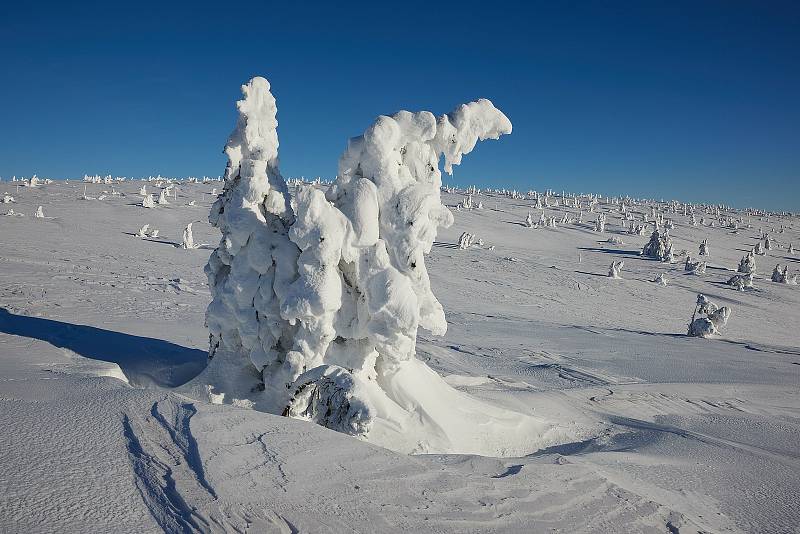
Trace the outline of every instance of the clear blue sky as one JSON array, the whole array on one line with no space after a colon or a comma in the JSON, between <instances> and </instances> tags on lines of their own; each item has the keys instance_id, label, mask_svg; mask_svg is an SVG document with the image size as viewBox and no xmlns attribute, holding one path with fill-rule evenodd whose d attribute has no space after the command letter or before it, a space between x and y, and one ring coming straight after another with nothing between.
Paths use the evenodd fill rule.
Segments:
<instances>
[{"instance_id":1,"label":"clear blue sky","mask_svg":"<svg viewBox=\"0 0 800 534\"><path fill-rule=\"evenodd\" d=\"M454 2L286 3L275 7L266 2L123 3L3 2L0 8L0 175L75 177L90 173L136 176L159 173L172 176L221 175L226 161L220 151L234 123L240 84L255 74L269 78L278 102L281 167L285 176L332 177L347 138L361 133L377 115L402 109L447 112L460 102L489 97L514 123L514 133L499 142L485 142L456 169L452 183L559 189L709 201L800 211L800 2L677 1L649 2Z\"/></svg>"}]
</instances>

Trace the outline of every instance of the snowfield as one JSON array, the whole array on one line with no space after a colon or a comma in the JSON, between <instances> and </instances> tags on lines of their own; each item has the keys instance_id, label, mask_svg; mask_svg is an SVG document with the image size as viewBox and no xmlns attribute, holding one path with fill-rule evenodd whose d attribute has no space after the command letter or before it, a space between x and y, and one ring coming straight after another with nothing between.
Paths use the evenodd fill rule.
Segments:
<instances>
[{"instance_id":1,"label":"snowfield","mask_svg":"<svg viewBox=\"0 0 800 534\"><path fill-rule=\"evenodd\" d=\"M603 198L577 222L578 209L560 203L539 209L533 196L475 192L471 209L463 209L466 191L442 192L442 202L454 213L453 225L440 229L426 262L431 287L446 313L447 333L440 338L420 329L415 354L459 395L448 408L469 410L469 401L560 424L566 432L550 446L532 445L525 455L503 454L501 438L495 455L398 453L318 425L231 404L212 404L192 387L207 365L208 335L203 316L211 298L203 268L221 235L204 220L223 184L178 182L166 196L168 203L143 208L140 181L104 183L56 182L29 187L5 180L0 189L15 200L0 207L0 530L11 532L701 532L794 532L800 523L800 322L798 286L771 281L774 264L787 265L790 277L800 266L789 245L800 242L798 217L720 212L743 220L738 229L723 227L704 208L694 207L696 221L659 203L656 208L669 220L674 264L639 255L653 230L634 235L621 225L620 206ZM707 339L685 335L700 292L732 312L720 334ZM756 255L752 289L726 285L742 259L762 240L761 231L770 233L770 249ZM686 270L683 251L706 263L705 273ZM626 206L639 223L653 204L640 202ZM608 277L609 263L624 259L620 280ZM144 224L160 231L155 238L137 236ZM470 247L458 247L464 231L474 236ZM193 247L184 247L184 231L190 222ZM602 232L595 231L599 213L608 215ZM698 257L699 244L706 238L709 254ZM155 182L147 182L147 194L160 195ZM668 285L653 282L663 273Z\"/></svg>"},{"instance_id":2,"label":"snowfield","mask_svg":"<svg viewBox=\"0 0 800 534\"><path fill-rule=\"evenodd\" d=\"M187 223L204 220L220 183L177 183L168 204L142 208L139 181L88 185L85 201L83 182L18 187L6 181L1 187L15 198L14 216L0 217L0 299L0 526L8 532L191 532L423 532L791 532L797 528L800 472L800 321L797 287L769 280L775 262L797 271L798 259L785 251L791 241L799 242L797 218L744 216L753 228L692 227L688 218L676 214L670 233L676 256L684 249L693 255L705 237L711 250L705 275L685 271L681 257L669 265L638 255L650 235L629 235L610 214L603 234L594 231L595 221L529 229L524 221L535 201L488 193L474 195L484 209L456 210L465 193L442 193L442 201L454 212L454 225L440 231L427 262L431 283L446 313L448 331L442 338L420 332L416 355L457 391L487 403L570 427L576 438L520 457L498 458L458 454L403 455L309 423L230 405L215 405L188 395L184 387L206 367L208 334L203 322L210 296L203 270L212 247L180 248ZM720 337L705 339L685 336L698 292L734 310ZM760 236L775 227L773 249L756 258L754 288L741 291L724 284ZM220 234L205 222L193 225L196 244L217 243ZM621 281L606 276L609 262L625 259ZM466 230L484 242L460 250L458 238ZM155 239L135 235L144 223L161 230ZM548 218L578 211L560 206L545 209ZM594 209L610 213L617 207L601 201ZM652 281L662 272L670 281L666 287ZM44 219L32 216L43 205ZM608 243L616 235L624 244Z\"/></svg>"}]
</instances>

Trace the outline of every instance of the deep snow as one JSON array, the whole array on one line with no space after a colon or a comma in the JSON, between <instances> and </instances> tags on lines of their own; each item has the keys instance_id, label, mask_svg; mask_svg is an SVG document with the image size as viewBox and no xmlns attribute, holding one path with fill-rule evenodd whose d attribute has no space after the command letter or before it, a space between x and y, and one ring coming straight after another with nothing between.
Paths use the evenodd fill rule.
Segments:
<instances>
[{"instance_id":1,"label":"deep snow","mask_svg":"<svg viewBox=\"0 0 800 534\"><path fill-rule=\"evenodd\" d=\"M596 215L584 212L585 222L529 229L523 222L536 201L484 194L473 197L484 209L456 210L465 192L441 195L454 214L454 225L440 231L427 262L432 286L445 311L449 329L442 338L420 333L416 354L457 390L480 400L572 426L583 437L518 459L460 455L402 455L314 425L235 406L220 406L194 399L173 388L197 376L205 366L208 336L202 317L210 297L202 269L211 250L180 248L187 223L204 220L220 184L179 184L168 205L142 208L138 182L88 185L84 201L84 183L55 183L29 188L0 183L17 202L0 207L24 216L0 217L0 466L0 531L33 532L242 530L283 532L402 531L470 532L627 531L792 532L799 523L800 348L797 286L770 281L776 262L797 272L799 258L786 252L789 242L798 242L797 218L771 216L769 223L751 215L752 228L731 229L692 224L689 216L671 215L676 263L667 264L638 255L650 236L629 235L615 214L609 216L602 234L594 231ZM685 335L698 292L733 310L720 338L690 338ZM753 289L738 291L726 284L741 260L773 226L772 248L759 257ZM693 255L706 237L710 247L706 273L685 272L682 249ZM220 235L207 224L194 222L193 236L196 243L216 243ZM461 250L457 242L464 231L478 236L485 244ZM607 278L608 263L624 258L623 280ZM549 218L578 210L561 205L543 209ZM135 235L145 223L161 231L155 239ZM651 282L662 272L670 281L666 287ZM32 217L40 205L46 218ZM613 209L601 201L595 211Z\"/></svg>"}]
</instances>

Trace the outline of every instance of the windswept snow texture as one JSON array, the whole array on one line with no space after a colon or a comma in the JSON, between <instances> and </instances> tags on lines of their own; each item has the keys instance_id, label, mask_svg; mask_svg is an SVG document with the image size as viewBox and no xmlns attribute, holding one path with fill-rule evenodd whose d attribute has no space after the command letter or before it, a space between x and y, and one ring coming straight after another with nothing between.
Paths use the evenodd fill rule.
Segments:
<instances>
[{"instance_id":1,"label":"windswept snow texture","mask_svg":"<svg viewBox=\"0 0 800 534\"><path fill-rule=\"evenodd\" d=\"M225 189L212 209L210 220L224 235L207 268L214 299L208 310L212 360L207 371L194 382L194 391L206 392L227 402L311 421L401 452L455 452L502 456L522 455L578 437L578 430L486 403L455 390L415 357L418 327L442 336L447 328L444 310L434 295L425 263L440 228L452 225L453 215L440 201L441 178L440 159L448 173L480 140L497 138L512 131L510 120L486 99L470 102L437 119L432 113L402 111L391 116L380 116L362 136L351 139L339 163L339 176L326 191L310 185L300 188L289 207L286 185L277 169L276 107L266 79L256 77L243 87L244 98L238 103L240 118L225 150L229 157Z\"/></svg>"},{"instance_id":2,"label":"windswept snow texture","mask_svg":"<svg viewBox=\"0 0 800 534\"><path fill-rule=\"evenodd\" d=\"M14 210L27 216L0 218L0 406L0 532L48 532L322 532L793 532L799 523L800 361L799 287L769 280L776 262L798 272L798 258L786 253L789 242L800 243L800 222L796 217L732 214L746 219L736 234L720 225L691 225L690 215L675 215L670 234L678 261L668 265L638 255L651 235L628 235L615 205L601 200L593 210L609 214L604 235L594 232L594 216L555 228L530 229L521 224L536 201L492 193L474 195L485 209L454 211L454 225L439 230L426 262L432 286L447 315L447 331L441 338L420 330L416 355L459 393L522 413L593 429L587 437L521 457L501 459L466 455L402 455L312 424L253 410L190 399L170 389L200 373L206 363L208 333L203 323L210 292L202 272L209 250L179 248L185 226L206 216L220 184L178 183L168 205L142 209L139 182L87 184L87 196L105 200L80 201L85 184L57 182L19 190L4 180L0 192L15 196ZM698 293L734 310L721 334L712 340L685 336ZM725 284L743 257L774 226L775 247L761 258L753 289L738 291ZM705 237L714 245L705 274L685 272L682 249L694 254ZM220 233L204 222L192 225L196 242L217 243ZM606 277L610 261L625 258L624 280ZM485 245L458 249L462 232L479 234ZM639 221L652 204L665 211L666 204L643 202L626 207ZM442 204L453 207L464 199L464 190L442 194ZM547 217L577 214L577 207L546 207ZM161 230L158 239L135 236L144 223ZM666 288L650 282L662 272L671 280ZM608 243L609 235L623 238L625 245ZM40 204L47 218L31 217Z\"/></svg>"}]
</instances>

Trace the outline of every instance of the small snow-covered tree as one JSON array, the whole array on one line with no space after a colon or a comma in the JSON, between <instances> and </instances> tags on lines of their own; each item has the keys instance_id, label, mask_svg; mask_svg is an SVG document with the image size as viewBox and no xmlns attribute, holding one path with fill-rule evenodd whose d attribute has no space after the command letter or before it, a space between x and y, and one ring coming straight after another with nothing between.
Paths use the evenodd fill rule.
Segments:
<instances>
[{"instance_id":1,"label":"small snow-covered tree","mask_svg":"<svg viewBox=\"0 0 800 534\"><path fill-rule=\"evenodd\" d=\"M699 246L699 255L702 256L708 256L710 253L708 245L707 239L703 239Z\"/></svg>"},{"instance_id":2,"label":"small snow-covered tree","mask_svg":"<svg viewBox=\"0 0 800 534\"><path fill-rule=\"evenodd\" d=\"M278 171L275 101L264 78L255 78L243 87L244 99L238 103L239 121L225 148L229 159L224 191L213 205L209 221L222 231L222 238L206 269L213 296L206 318L211 335L211 363L204 376L212 384L212 394L248 399L260 409L312 421L359 437L371 436L379 443L423 452L446 441L455 427L476 437L500 430L509 438L521 428L546 428L528 416L498 410L456 392L415 356L417 331L420 327L440 336L447 328L443 308L432 292L425 262L439 227L452 225L453 216L440 200L442 158L447 173L480 141L511 132L511 122L487 100L474 101L438 118L429 112L403 112L379 117L362 136L351 139L339 162L338 177L325 192L315 184L300 187L290 205L286 183ZM481 429L469 429L476 416L482 421Z\"/></svg>"},{"instance_id":3,"label":"small snow-covered tree","mask_svg":"<svg viewBox=\"0 0 800 534\"><path fill-rule=\"evenodd\" d=\"M167 196L167 192L168 190L166 188L161 190L159 196L158 201L157 201L159 205L167 205L169 204Z\"/></svg>"},{"instance_id":4,"label":"small snow-covered tree","mask_svg":"<svg viewBox=\"0 0 800 534\"><path fill-rule=\"evenodd\" d=\"M764 244L763 246L765 250L772 250L773 246L772 241L769 235L766 235L763 242Z\"/></svg>"},{"instance_id":5,"label":"small snow-covered tree","mask_svg":"<svg viewBox=\"0 0 800 534\"><path fill-rule=\"evenodd\" d=\"M145 196L147 195L147 191L146 186L144 183L139 190L139 195L144 197Z\"/></svg>"},{"instance_id":6,"label":"small snow-covered tree","mask_svg":"<svg viewBox=\"0 0 800 534\"><path fill-rule=\"evenodd\" d=\"M183 232L181 248L186 249L193 249L198 248L195 244L193 239L192 226L193 223L190 222L185 228Z\"/></svg>"},{"instance_id":7,"label":"small snow-covered tree","mask_svg":"<svg viewBox=\"0 0 800 534\"><path fill-rule=\"evenodd\" d=\"M743 273L737 274L731 277L726 283L740 291L744 291L745 288L753 288L753 279L754 273Z\"/></svg>"},{"instance_id":8,"label":"small snow-covered tree","mask_svg":"<svg viewBox=\"0 0 800 534\"><path fill-rule=\"evenodd\" d=\"M755 255L753 251L746 254L742 259L739 264L737 268L737 272L746 274L755 273L756 271Z\"/></svg>"},{"instance_id":9,"label":"small snow-covered tree","mask_svg":"<svg viewBox=\"0 0 800 534\"><path fill-rule=\"evenodd\" d=\"M609 270L608 277L615 279L622 279L621 272L624 265L624 261L620 260L612 261Z\"/></svg>"},{"instance_id":10,"label":"small snow-covered tree","mask_svg":"<svg viewBox=\"0 0 800 534\"><path fill-rule=\"evenodd\" d=\"M688 253L685 261L684 270L693 274L704 274L706 270L706 262L702 261L693 261Z\"/></svg>"},{"instance_id":11,"label":"small snow-covered tree","mask_svg":"<svg viewBox=\"0 0 800 534\"><path fill-rule=\"evenodd\" d=\"M42 206L38 206L35 212L34 217L37 218L43 218L45 217Z\"/></svg>"},{"instance_id":12,"label":"small snow-covered tree","mask_svg":"<svg viewBox=\"0 0 800 534\"><path fill-rule=\"evenodd\" d=\"M783 267L783 269L781 269L779 264L775 266L771 279L774 282L792 285L797 285L797 274L791 275L791 277L788 273L788 265Z\"/></svg>"},{"instance_id":13,"label":"small snow-covered tree","mask_svg":"<svg viewBox=\"0 0 800 534\"><path fill-rule=\"evenodd\" d=\"M472 246L475 236L468 232L463 232L459 239L459 248L463 250L470 248Z\"/></svg>"},{"instance_id":14,"label":"small snow-covered tree","mask_svg":"<svg viewBox=\"0 0 800 534\"><path fill-rule=\"evenodd\" d=\"M654 279L653 282L658 284L662 286L666 286L668 285L668 281L664 273L662 273Z\"/></svg>"},{"instance_id":15,"label":"small snow-covered tree","mask_svg":"<svg viewBox=\"0 0 800 534\"><path fill-rule=\"evenodd\" d=\"M138 231L136 235L141 238L147 237L148 236L149 224L144 224Z\"/></svg>"},{"instance_id":16,"label":"small snow-covered tree","mask_svg":"<svg viewBox=\"0 0 800 534\"><path fill-rule=\"evenodd\" d=\"M762 241L758 241L753 249L753 253L757 255L766 255L766 251L764 245Z\"/></svg>"},{"instance_id":17,"label":"small snow-covered tree","mask_svg":"<svg viewBox=\"0 0 800 534\"><path fill-rule=\"evenodd\" d=\"M606 215L601 213L602 214L599 214L595 222L595 226L594 230L595 232L604 233L605 231L606 219Z\"/></svg>"},{"instance_id":18,"label":"small snow-covered tree","mask_svg":"<svg viewBox=\"0 0 800 534\"><path fill-rule=\"evenodd\" d=\"M148 208L155 208L156 205L154 200L152 194L146 194L143 199L142 204L143 207Z\"/></svg>"},{"instance_id":19,"label":"small snow-covered tree","mask_svg":"<svg viewBox=\"0 0 800 534\"><path fill-rule=\"evenodd\" d=\"M787 253L793 255L795 254L795 250L792 243L790 243L787 249Z\"/></svg>"},{"instance_id":20,"label":"small snow-covered tree","mask_svg":"<svg viewBox=\"0 0 800 534\"><path fill-rule=\"evenodd\" d=\"M657 224L651 235L650 239L647 244L642 248L642 256L653 258L663 262L671 261L672 242L668 230L660 230Z\"/></svg>"},{"instance_id":21,"label":"small snow-covered tree","mask_svg":"<svg viewBox=\"0 0 800 534\"><path fill-rule=\"evenodd\" d=\"M529 228L535 227L534 226L534 224L532 216L530 212L528 212L528 213L525 220L525 226Z\"/></svg>"},{"instance_id":22,"label":"small snow-covered tree","mask_svg":"<svg viewBox=\"0 0 800 534\"><path fill-rule=\"evenodd\" d=\"M697 298L695 309L689 324L687 335L695 337L702 337L706 338L718 334L720 329L726 324L731 314L731 309L727 307L718 307L705 296L700 293Z\"/></svg>"}]
</instances>

